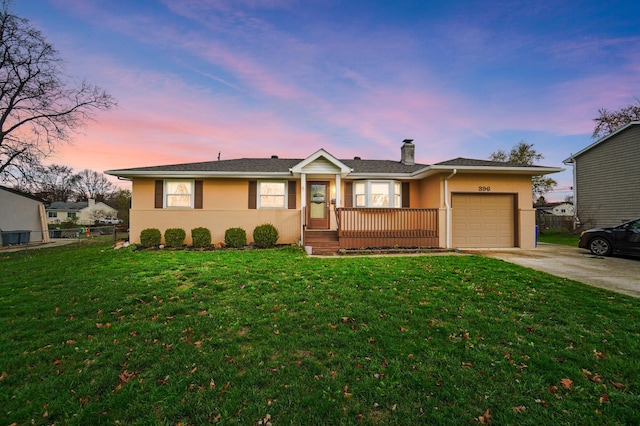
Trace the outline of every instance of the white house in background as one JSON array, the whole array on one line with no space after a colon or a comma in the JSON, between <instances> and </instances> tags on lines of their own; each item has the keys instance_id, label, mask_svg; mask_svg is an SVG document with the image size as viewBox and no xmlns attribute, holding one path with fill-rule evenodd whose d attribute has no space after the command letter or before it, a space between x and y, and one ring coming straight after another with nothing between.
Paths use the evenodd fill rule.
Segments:
<instances>
[{"instance_id":1,"label":"white house in background","mask_svg":"<svg viewBox=\"0 0 640 426\"><path fill-rule=\"evenodd\" d=\"M76 223L80 225L92 225L97 221L109 217L117 217L117 210L110 206L102 202L97 202L93 199L89 199L88 202L53 202L46 208L48 224L59 224L68 221L72 221L76 220Z\"/></svg>"},{"instance_id":2,"label":"white house in background","mask_svg":"<svg viewBox=\"0 0 640 426\"><path fill-rule=\"evenodd\" d=\"M540 213L547 214L557 216L574 216L574 207L572 203L566 202L561 202L559 203L550 203L546 205L537 208Z\"/></svg>"},{"instance_id":3,"label":"white house in background","mask_svg":"<svg viewBox=\"0 0 640 426\"><path fill-rule=\"evenodd\" d=\"M4 233L14 231L31 231L29 242L48 242L49 240L45 218L44 201L38 198L4 186L0 186L0 230L7 236L3 239L3 243L10 244L4 240L13 236Z\"/></svg>"}]
</instances>

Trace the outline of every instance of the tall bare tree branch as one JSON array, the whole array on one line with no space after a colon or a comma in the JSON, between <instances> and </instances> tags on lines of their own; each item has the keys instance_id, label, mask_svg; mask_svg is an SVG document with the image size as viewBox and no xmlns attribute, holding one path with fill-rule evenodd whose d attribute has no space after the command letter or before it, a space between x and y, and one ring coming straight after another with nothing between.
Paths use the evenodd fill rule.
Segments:
<instances>
[{"instance_id":1,"label":"tall bare tree branch","mask_svg":"<svg viewBox=\"0 0 640 426\"><path fill-rule=\"evenodd\" d=\"M63 62L55 48L47 42L42 34L25 19L12 14L9 10L9 0L3 0L0 11L0 181L7 181L19 176L23 167L32 167L48 156L59 143L69 142L73 134L81 129L87 120L93 119L97 111L108 110L116 106L116 102L105 90L84 81L77 86L71 86L65 75Z\"/></svg>"},{"instance_id":2,"label":"tall bare tree branch","mask_svg":"<svg viewBox=\"0 0 640 426\"><path fill-rule=\"evenodd\" d=\"M610 134L617 130L619 128L633 121L640 121L640 100L636 99L637 104L631 104L614 111L610 111L604 108L598 110L599 117L592 119L596 124L591 138L600 138Z\"/></svg>"}]
</instances>

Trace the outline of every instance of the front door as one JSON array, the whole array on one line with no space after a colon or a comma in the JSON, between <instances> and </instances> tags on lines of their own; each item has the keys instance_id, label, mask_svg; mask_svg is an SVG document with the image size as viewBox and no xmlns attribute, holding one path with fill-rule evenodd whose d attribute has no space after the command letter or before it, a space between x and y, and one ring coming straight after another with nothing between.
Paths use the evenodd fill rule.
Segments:
<instances>
[{"instance_id":1,"label":"front door","mask_svg":"<svg viewBox=\"0 0 640 426\"><path fill-rule=\"evenodd\" d=\"M308 226L311 229L329 229L329 207L330 203L329 194L329 182L322 182L310 181L308 184L308 202L307 206L309 219Z\"/></svg>"}]
</instances>

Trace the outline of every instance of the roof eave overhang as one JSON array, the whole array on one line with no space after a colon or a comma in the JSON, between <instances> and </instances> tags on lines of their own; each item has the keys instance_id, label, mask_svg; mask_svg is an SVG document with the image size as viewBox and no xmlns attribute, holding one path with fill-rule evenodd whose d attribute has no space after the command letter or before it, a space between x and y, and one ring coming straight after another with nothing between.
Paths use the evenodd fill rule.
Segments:
<instances>
[{"instance_id":1,"label":"roof eave overhang","mask_svg":"<svg viewBox=\"0 0 640 426\"><path fill-rule=\"evenodd\" d=\"M413 180L422 179L440 173L456 171L460 173L490 173L505 174L542 175L561 172L566 169L555 167L516 167L433 165L408 173L388 173L352 172L350 168L340 169L339 173L343 178L347 177L351 179L402 179ZM105 171L106 174L125 179L144 178L155 178L162 179L173 178L186 179L209 178L234 178L257 179L287 179L293 177L297 177L306 172L292 168L287 172L214 172L174 171L143 171L113 170Z\"/></svg>"},{"instance_id":2,"label":"roof eave overhang","mask_svg":"<svg viewBox=\"0 0 640 426\"><path fill-rule=\"evenodd\" d=\"M290 178L292 173L288 172L205 172L183 171L139 171L114 170L110 171L105 171L105 174L116 176L120 178L130 179L137 178L159 178L163 179L172 178L188 179L207 178L242 178L257 179Z\"/></svg>"},{"instance_id":3,"label":"roof eave overhang","mask_svg":"<svg viewBox=\"0 0 640 426\"><path fill-rule=\"evenodd\" d=\"M554 167L544 167L540 166L536 167L514 167L492 166L466 166L444 165L435 165L430 167L430 171L449 172L455 170L459 173L486 173L509 174L536 175L542 175L561 172L565 170L564 168Z\"/></svg>"}]
</instances>

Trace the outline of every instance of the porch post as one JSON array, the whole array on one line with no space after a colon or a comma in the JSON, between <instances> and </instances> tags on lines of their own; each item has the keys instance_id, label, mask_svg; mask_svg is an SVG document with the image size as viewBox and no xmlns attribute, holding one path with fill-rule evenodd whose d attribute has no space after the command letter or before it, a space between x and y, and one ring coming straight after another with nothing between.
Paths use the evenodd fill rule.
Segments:
<instances>
[{"instance_id":1,"label":"porch post","mask_svg":"<svg viewBox=\"0 0 640 426\"><path fill-rule=\"evenodd\" d=\"M303 247L305 242L304 240L304 236L306 217L306 207L307 203L306 198L306 174L302 172L300 176L301 178L301 197L300 195L301 203L301 208L300 212L301 216L301 244Z\"/></svg>"},{"instance_id":2,"label":"porch post","mask_svg":"<svg viewBox=\"0 0 640 426\"><path fill-rule=\"evenodd\" d=\"M335 208L340 208L341 206L341 178L340 174L336 174L335 183L336 194L335 195Z\"/></svg>"}]
</instances>

